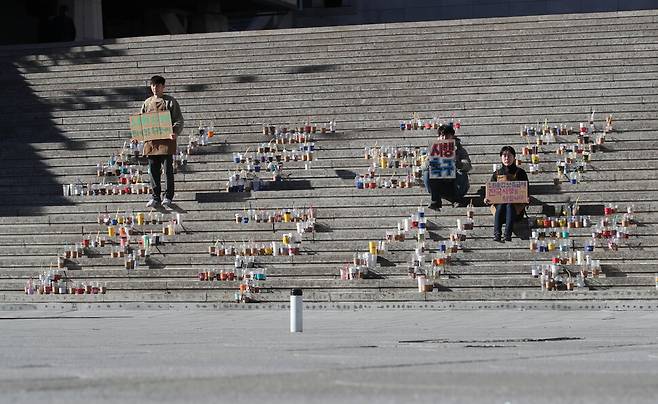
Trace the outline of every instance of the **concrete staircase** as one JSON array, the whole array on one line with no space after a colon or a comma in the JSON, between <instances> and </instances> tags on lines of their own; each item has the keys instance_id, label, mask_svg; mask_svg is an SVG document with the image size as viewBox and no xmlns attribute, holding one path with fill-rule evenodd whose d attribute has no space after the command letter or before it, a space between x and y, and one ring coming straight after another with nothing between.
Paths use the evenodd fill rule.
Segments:
<instances>
[{"instance_id":1,"label":"concrete staircase","mask_svg":"<svg viewBox=\"0 0 658 404\"><path fill-rule=\"evenodd\" d=\"M236 224L233 216L248 205L266 209L311 206L317 208L317 233L305 236L300 256L256 258L258 265L267 268L268 278L254 299L263 302L287 301L290 287L303 287L306 300L326 302L617 300L656 300L654 277L658 260L657 238L658 154L654 146L658 136L658 11L524 17L122 39L68 48L54 46L2 47L0 78L3 89L0 112L4 127L0 164L0 302L231 302L239 283L198 281L198 272L233 267L233 257L209 257L208 246L215 240L269 242L294 229L294 223L266 224ZM47 269L68 244L79 242L84 235L105 230L97 222L98 212L144 211L145 195L62 197L62 184L97 181L94 167L119 149L128 137L127 115L135 113L148 93L144 82L155 73L167 77L167 92L179 99L186 121L185 134L194 133L199 123L213 124L221 139L189 156L189 163L176 175L176 210L182 213L184 230L135 270L125 270L122 259L110 258L103 248L95 255L67 261L66 276L75 283L99 282L107 287L106 295L24 295L25 281ZM608 135L602 152L595 153L581 183L554 185L555 144L541 148L541 172L531 177L532 204L528 213L533 219L576 200L595 222L602 218L604 205L633 206L638 225L631 228L631 236L616 252L598 248L591 256L602 261L602 277L587 279L588 287L573 291L541 291L539 280L530 275L532 263L549 264L552 254L530 252L527 239L501 245L491 242L492 218L477 193L488 179L501 145L512 144L519 152L528 140L519 136L519 127L544 123L578 127L594 108L599 129L606 115L613 114L615 131ZM353 178L372 163L363 158L363 148L376 145L426 146L435 138L435 131L400 131L397 124L415 112L422 118L438 117L461 120L459 134L473 161L470 196L475 202L475 228L432 292L420 293L407 272L414 241L390 244L387 252L381 253L375 279L340 280L338 270L358 252L367 251L369 240L379 240L429 199L423 188L356 190ZM298 125L308 119L321 123L337 120L338 133L315 134L317 160L307 169L299 162L285 164L288 177L278 189L246 193L226 193L223 187L233 163L231 153L254 149L267 138L261 133L261 124ZM465 216L465 208L444 207L439 215L427 210L430 250L448 237L457 220ZM590 237L591 229L574 229L577 246ZM574 144L575 135L561 142Z\"/></svg>"}]
</instances>

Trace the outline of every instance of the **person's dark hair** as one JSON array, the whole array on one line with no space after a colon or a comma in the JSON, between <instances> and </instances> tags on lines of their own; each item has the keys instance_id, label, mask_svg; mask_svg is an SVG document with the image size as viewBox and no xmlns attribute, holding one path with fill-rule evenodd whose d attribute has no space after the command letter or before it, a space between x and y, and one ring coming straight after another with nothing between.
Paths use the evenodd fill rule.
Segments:
<instances>
[{"instance_id":1,"label":"person's dark hair","mask_svg":"<svg viewBox=\"0 0 658 404\"><path fill-rule=\"evenodd\" d=\"M450 136L454 136L455 135L455 131L452 125L443 124L439 126L438 131L438 135Z\"/></svg>"},{"instance_id":2,"label":"person's dark hair","mask_svg":"<svg viewBox=\"0 0 658 404\"><path fill-rule=\"evenodd\" d=\"M151 77L150 82L151 85L158 85L160 84L165 85L165 78L161 76L157 75L155 75Z\"/></svg>"},{"instance_id":3,"label":"person's dark hair","mask_svg":"<svg viewBox=\"0 0 658 404\"><path fill-rule=\"evenodd\" d=\"M515 149L511 146L505 146L501 148L499 155L500 155L501 157L504 152L508 152L512 154L513 156L517 156L516 155Z\"/></svg>"}]
</instances>

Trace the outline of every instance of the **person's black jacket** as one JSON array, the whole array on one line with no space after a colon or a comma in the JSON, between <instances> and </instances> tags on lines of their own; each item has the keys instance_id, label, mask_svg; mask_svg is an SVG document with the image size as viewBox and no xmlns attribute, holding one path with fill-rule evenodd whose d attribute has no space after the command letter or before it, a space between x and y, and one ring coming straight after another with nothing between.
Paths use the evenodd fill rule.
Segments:
<instances>
[{"instance_id":1,"label":"person's black jacket","mask_svg":"<svg viewBox=\"0 0 658 404\"><path fill-rule=\"evenodd\" d=\"M514 164L508 166L504 166L499 169L493 173L490 182L498 182L498 177L506 176L506 181L529 181L527 174L523 169L519 167Z\"/></svg>"}]
</instances>

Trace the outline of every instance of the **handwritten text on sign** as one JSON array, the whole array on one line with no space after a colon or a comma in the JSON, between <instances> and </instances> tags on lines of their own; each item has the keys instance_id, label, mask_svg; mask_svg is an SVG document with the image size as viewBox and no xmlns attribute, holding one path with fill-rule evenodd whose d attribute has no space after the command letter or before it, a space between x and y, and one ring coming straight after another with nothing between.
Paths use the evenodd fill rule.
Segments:
<instances>
[{"instance_id":1,"label":"handwritten text on sign","mask_svg":"<svg viewBox=\"0 0 658 404\"><path fill-rule=\"evenodd\" d=\"M488 182L486 185L486 197L492 204L515 203L528 203L528 194L527 190L528 186L528 181L505 181L503 182Z\"/></svg>"},{"instance_id":2,"label":"handwritten text on sign","mask_svg":"<svg viewBox=\"0 0 658 404\"><path fill-rule=\"evenodd\" d=\"M141 141L146 141L158 139L168 139L173 131L172 128L171 116L169 111L158 111L156 112L132 115L130 117L130 125L132 137Z\"/></svg>"},{"instance_id":3,"label":"handwritten text on sign","mask_svg":"<svg viewBox=\"0 0 658 404\"><path fill-rule=\"evenodd\" d=\"M446 179L455 178L456 176L455 158L456 158L455 142L452 138L448 140L441 140L434 143L431 147L429 153L429 160L428 164L429 174L429 178L434 179Z\"/></svg>"}]
</instances>

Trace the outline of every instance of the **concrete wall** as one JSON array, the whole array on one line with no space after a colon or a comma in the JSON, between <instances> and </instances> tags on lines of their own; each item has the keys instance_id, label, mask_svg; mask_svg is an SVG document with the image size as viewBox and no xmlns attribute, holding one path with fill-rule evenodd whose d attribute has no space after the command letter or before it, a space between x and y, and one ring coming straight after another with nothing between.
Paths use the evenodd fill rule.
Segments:
<instances>
[{"instance_id":1,"label":"concrete wall","mask_svg":"<svg viewBox=\"0 0 658 404\"><path fill-rule=\"evenodd\" d=\"M289 16L293 19L292 25L296 27L328 26L394 22L403 22L471 18L591 12L618 11L641 9L658 9L658 0L343 0L343 7L333 8L323 8L324 0L307 0L302 3L311 6L301 11L291 13L283 18L279 16L266 23L259 23L256 16L253 21L232 24L230 15L228 25L234 29L270 28L274 27L287 28L291 25ZM3 2L4 20L0 27L0 44L11 44L40 42L39 19L45 20L54 14L58 5L65 4L69 6L70 11L69 15L74 18L78 32L77 40L88 40L101 39L103 35L103 21L101 0L37 0L30 2L13 0ZM121 36L137 36L143 34L139 32L132 33L128 32ZM105 6L113 4L107 0Z\"/></svg>"},{"instance_id":2,"label":"concrete wall","mask_svg":"<svg viewBox=\"0 0 658 404\"><path fill-rule=\"evenodd\" d=\"M321 25L325 26L376 23L455 19L490 17L592 12L621 11L640 9L658 9L658 0L343 0L344 7L328 9L318 8L304 10L296 15L295 25L299 27Z\"/></svg>"},{"instance_id":3,"label":"concrete wall","mask_svg":"<svg viewBox=\"0 0 658 404\"><path fill-rule=\"evenodd\" d=\"M35 7L29 7L26 3L15 1L2 2L3 14L6 16L0 25L0 45L23 43L37 42L39 38L39 33L40 19L43 25L48 16L49 10L45 10L41 11L41 8Z\"/></svg>"}]
</instances>

